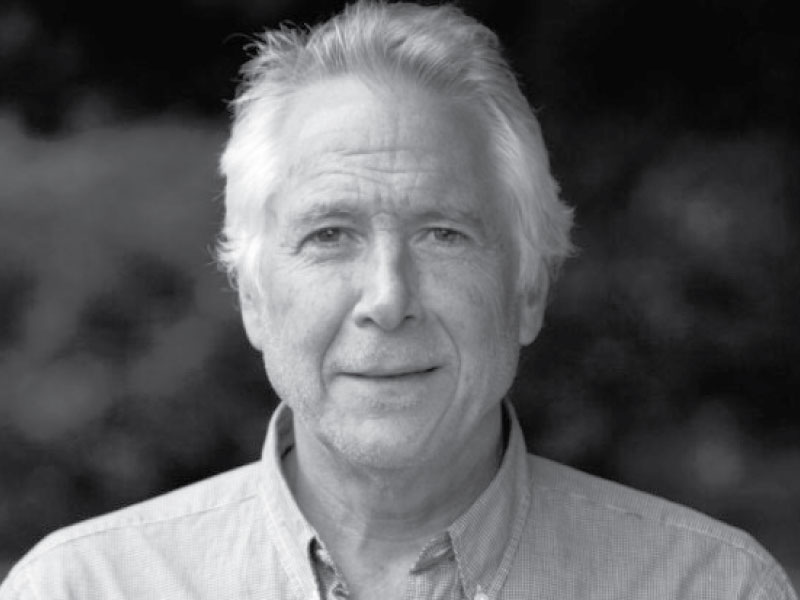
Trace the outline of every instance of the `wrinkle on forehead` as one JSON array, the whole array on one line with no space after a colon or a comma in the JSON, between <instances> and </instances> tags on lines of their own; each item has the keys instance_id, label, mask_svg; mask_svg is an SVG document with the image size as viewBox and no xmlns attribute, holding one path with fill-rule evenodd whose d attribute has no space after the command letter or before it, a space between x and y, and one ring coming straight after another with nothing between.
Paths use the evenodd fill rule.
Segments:
<instances>
[{"instance_id":1,"label":"wrinkle on forehead","mask_svg":"<svg viewBox=\"0 0 800 600\"><path fill-rule=\"evenodd\" d=\"M355 76L342 76L310 84L296 92L284 128L288 152L292 154L311 147L320 152L338 152L345 156L373 155L377 156L428 155L433 159L442 159L442 150L450 159L471 154L464 146L465 140L470 148L485 150L487 146L487 135L477 115L459 102L415 86L393 86L389 88L367 84Z\"/></svg>"},{"instance_id":2,"label":"wrinkle on forehead","mask_svg":"<svg viewBox=\"0 0 800 600\"><path fill-rule=\"evenodd\" d=\"M433 154L421 153L418 148L408 147L398 147L353 149L348 147L339 149L333 148L321 150L312 154L306 153L300 157L295 157L288 165L286 173L287 177L301 177L321 175L338 176L347 176L355 170L373 171L382 174L401 174L413 171L422 174L436 175L452 168L447 162L439 160Z\"/></svg>"},{"instance_id":3,"label":"wrinkle on forehead","mask_svg":"<svg viewBox=\"0 0 800 600\"><path fill-rule=\"evenodd\" d=\"M319 155L315 153L313 159L295 165L283 189L292 197L291 211L337 212L343 210L353 213L377 212L397 209L404 206L416 213L446 211L450 214L473 212L479 208L485 210L482 190L469 178L465 181L458 177L458 170L448 166L431 166L432 161L402 158L389 162L383 160L369 161L362 155L343 158L335 153Z\"/></svg>"},{"instance_id":4,"label":"wrinkle on forehead","mask_svg":"<svg viewBox=\"0 0 800 600\"><path fill-rule=\"evenodd\" d=\"M378 91L355 78L338 78L330 81L313 84L297 92L285 125L284 181L281 192L291 197L292 212L304 212L318 203L351 201L371 203L370 211L393 210L402 205L415 204L415 212L443 209L455 213L465 211L486 216L497 209L494 174L487 152L487 132L474 112L451 100L426 91L402 90L397 95L390 90Z\"/></svg>"}]
</instances>

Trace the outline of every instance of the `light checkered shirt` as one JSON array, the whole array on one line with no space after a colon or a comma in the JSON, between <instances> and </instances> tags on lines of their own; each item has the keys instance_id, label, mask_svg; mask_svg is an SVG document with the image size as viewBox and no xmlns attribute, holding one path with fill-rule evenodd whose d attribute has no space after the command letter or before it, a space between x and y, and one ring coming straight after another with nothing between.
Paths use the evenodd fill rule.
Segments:
<instances>
[{"instance_id":1,"label":"light checkered shirt","mask_svg":"<svg viewBox=\"0 0 800 600\"><path fill-rule=\"evenodd\" d=\"M745 534L688 509L527 454L517 420L512 412L508 446L498 475L470 509L423 549L406 580L405 598L480 600L499 599L575 600L603 599L798 600L782 570L762 547ZM280 469L281 458L292 445L291 412L282 405L271 421L262 460L135 506L58 531L41 541L12 571L0 589L0 600L193 600L346 599L347 587L318 537L297 508Z\"/></svg>"}]
</instances>

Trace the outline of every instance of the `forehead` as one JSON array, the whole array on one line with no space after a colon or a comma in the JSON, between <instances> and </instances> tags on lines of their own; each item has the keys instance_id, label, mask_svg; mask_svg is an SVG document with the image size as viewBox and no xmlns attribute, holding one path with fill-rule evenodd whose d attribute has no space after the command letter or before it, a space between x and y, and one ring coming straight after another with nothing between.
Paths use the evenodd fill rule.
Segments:
<instances>
[{"instance_id":1,"label":"forehead","mask_svg":"<svg viewBox=\"0 0 800 600\"><path fill-rule=\"evenodd\" d=\"M312 146L317 149L351 149L354 145L375 150L411 150L434 153L444 151L452 158L480 149L484 144L482 131L465 107L437 94L425 91L415 86L397 84L390 86L369 83L354 76L342 76L321 81L302 88L294 95L285 130L291 132L295 148Z\"/></svg>"},{"instance_id":2,"label":"forehead","mask_svg":"<svg viewBox=\"0 0 800 600\"><path fill-rule=\"evenodd\" d=\"M373 195L400 197L422 196L445 199L468 196L491 203L493 179L487 148L487 135L480 119L467 108L446 98L414 87L371 85L353 76L343 76L311 84L299 90L294 97L283 128L285 176L290 189L323 193L368 191Z\"/></svg>"}]
</instances>

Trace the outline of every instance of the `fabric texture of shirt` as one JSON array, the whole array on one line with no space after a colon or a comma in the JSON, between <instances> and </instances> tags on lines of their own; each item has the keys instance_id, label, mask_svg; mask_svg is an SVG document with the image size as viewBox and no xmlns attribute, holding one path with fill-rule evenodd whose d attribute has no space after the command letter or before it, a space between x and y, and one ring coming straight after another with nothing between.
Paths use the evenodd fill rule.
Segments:
<instances>
[{"instance_id":1,"label":"fabric texture of shirt","mask_svg":"<svg viewBox=\"0 0 800 600\"><path fill-rule=\"evenodd\" d=\"M784 572L768 553L748 535L694 511L527 453L519 426L511 410L510 436L502 464L491 484L462 516L424 547L407 577L405 598L488 600L501 599L581 600L596 599L798 600ZM346 599L347 588L319 537L300 512L281 472L281 458L293 445L291 410L281 405L271 421L262 460L136 505L57 531L40 542L14 567L0 589L0 600L169 600Z\"/></svg>"}]
</instances>

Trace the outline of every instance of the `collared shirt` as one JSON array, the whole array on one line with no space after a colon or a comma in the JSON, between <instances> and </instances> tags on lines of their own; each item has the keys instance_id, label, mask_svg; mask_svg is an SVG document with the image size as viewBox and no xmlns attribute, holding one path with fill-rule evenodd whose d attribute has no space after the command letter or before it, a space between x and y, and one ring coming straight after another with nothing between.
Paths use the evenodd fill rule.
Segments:
<instances>
[{"instance_id":1,"label":"collared shirt","mask_svg":"<svg viewBox=\"0 0 800 600\"><path fill-rule=\"evenodd\" d=\"M549 600L607 599L798 600L786 576L770 555L746 534L696 512L526 453L523 437L512 412L508 445L498 474L474 504L448 528L424 547L407 577L405 598L454 598L475 600L531 598ZM271 421L262 460L154 499L62 530L45 538L16 565L0 589L0 600L261 599L283 598L301 600L346 597L347 589L323 544L296 505L281 471L281 458L292 443L290 410L281 406Z\"/></svg>"},{"instance_id":2,"label":"collared shirt","mask_svg":"<svg viewBox=\"0 0 800 600\"><path fill-rule=\"evenodd\" d=\"M406 587L406 598L476 599L483 600L490 591L501 589L512 565L529 512L530 492L527 458L523 436L516 421L512 416L507 449L498 472L488 487L470 508L449 527L426 544L409 571ZM301 598L313 598L318 588L322 598L339 599L347 597L347 586L318 535L303 517L282 475L279 461L293 445L292 425L289 411L282 411L273 422L275 430L269 435L264 455L265 477L275 491L266 507L268 515L274 519L271 525L285 545L281 553L284 569L296 583ZM308 576L309 561L313 577Z\"/></svg>"}]
</instances>

